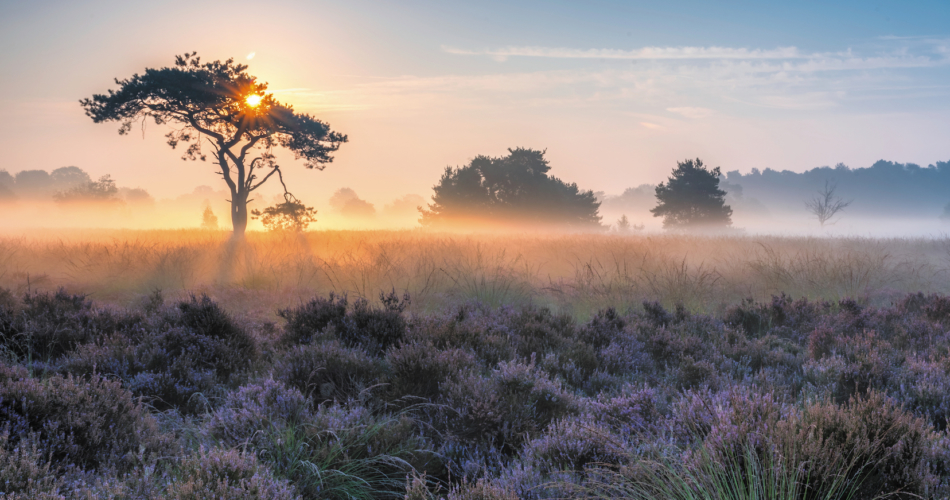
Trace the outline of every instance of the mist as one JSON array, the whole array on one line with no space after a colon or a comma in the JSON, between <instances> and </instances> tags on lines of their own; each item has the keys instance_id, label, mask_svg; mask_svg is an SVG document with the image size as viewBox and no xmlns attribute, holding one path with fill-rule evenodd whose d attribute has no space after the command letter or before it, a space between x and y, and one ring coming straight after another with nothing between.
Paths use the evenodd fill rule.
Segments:
<instances>
[{"instance_id":1,"label":"mist","mask_svg":"<svg viewBox=\"0 0 950 500\"><path fill-rule=\"evenodd\" d=\"M726 203L733 209L733 224L726 232L753 235L758 234L811 236L941 237L950 232L950 162L938 161L926 166L881 160L871 166L852 168L842 164L819 167L801 172L753 169L746 173L730 169L720 178L720 186L726 193ZM208 206L218 220L218 230L230 229L228 192L224 186L199 185L174 197L156 199L144 187L122 185L122 179L113 180L108 175L96 181L84 170L74 165L49 171L31 168L15 172L0 170L0 204L7 213L4 230L18 232L34 228L178 229L202 226L202 213ZM432 200L419 194L407 194L383 200L366 199L350 187L340 187L328 199L304 199L305 204L317 208L317 221L310 230L357 230L410 229L420 227L420 208L425 209ZM618 193L596 192L603 231L618 232L617 221L625 215L632 226L630 234L664 232L660 221L649 212L656 206L655 183L629 187ZM852 202L823 227L805 206L824 186L831 185L840 199ZM525 229L503 224L461 225L440 230L466 231L523 231ZM282 201L281 194L263 194L250 201L249 208L259 208ZM106 177L115 191L103 194L89 191ZM249 230L265 230L258 220L250 221Z\"/></svg>"}]
</instances>

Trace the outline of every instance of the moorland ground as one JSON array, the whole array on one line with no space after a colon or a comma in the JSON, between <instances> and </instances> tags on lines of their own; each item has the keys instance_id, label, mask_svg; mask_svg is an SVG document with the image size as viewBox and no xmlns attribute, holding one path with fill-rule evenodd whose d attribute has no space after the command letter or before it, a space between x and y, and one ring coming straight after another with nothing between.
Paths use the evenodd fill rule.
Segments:
<instances>
[{"instance_id":1,"label":"moorland ground","mask_svg":"<svg viewBox=\"0 0 950 500\"><path fill-rule=\"evenodd\" d=\"M0 490L12 498L446 498L461 499L560 498L947 498L950 493L950 301L947 297L950 241L940 239L838 239L661 235L460 235L417 232L317 232L289 235L250 233L245 245L232 245L225 233L193 231L76 231L0 238Z\"/></svg>"}]
</instances>

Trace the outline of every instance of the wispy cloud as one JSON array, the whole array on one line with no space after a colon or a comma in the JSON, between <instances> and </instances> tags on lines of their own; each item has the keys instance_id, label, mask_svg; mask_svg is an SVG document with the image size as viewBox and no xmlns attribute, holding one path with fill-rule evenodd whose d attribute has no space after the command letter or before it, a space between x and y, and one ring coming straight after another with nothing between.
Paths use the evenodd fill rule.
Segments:
<instances>
[{"instance_id":1,"label":"wispy cloud","mask_svg":"<svg viewBox=\"0 0 950 500\"><path fill-rule=\"evenodd\" d=\"M778 71L796 71L800 72L860 70L895 68L931 67L950 63L950 40L928 40L926 46L930 50L922 49L912 52L905 47L893 47L889 50L864 55L858 54L849 49L843 51L806 53L795 47L782 47L771 49L716 47L647 47L629 50L613 49L580 49L531 46L475 50L442 46L443 51L450 54L470 56L487 56L500 61L515 57L567 59L631 60L678 61L687 65L691 61L702 61L751 65L746 69L773 72Z\"/></svg>"},{"instance_id":2,"label":"wispy cloud","mask_svg":"<svg viewBox=\"0 0 950 500\"><path fill-rule=\"evenodd\" d=\"M705 118L713 114L713 110L701 107L671 107L666 109L668 111L692 119L700 119Z\"/></svg>"},{"instance_id":3,"label":"wispy cloud","mask_svg":"<svg viewBox=\"0 0 950 500\"><path fill-rule=\"evenodd\" d=\"M554 48L534 46L476 50L463 49L443 45L442 50L447 53L461 55L481 55L501 59L518 56L524 57L573 59L613 59L636 60L678 60L701 59L739 59L743 60L764 59L797 59L808 57L798 52L796 47L786 47L767 50L723 47L648 47L631 50L609 49L586 49Z\"/></svg>"},{"instance_id":4,"label":"wispy cloud","mask_svg":"<svg viewBox=\"0 0 950 500\"><path fill-rule=\"evenodd\" d=\"M763 49L711 47L655 47L632 50L595 49L515 48L496 50L470 51L445 47L446 52L464 55L584 58L600 57L653 59L653 63L643 64L585 66L575 64L559 69L523 71L514 63L483 74L415 76L411 75L374 79L344 88L315 91L307 89L278 89L285 99L315 111L347 111L377 109L457 112L479 108L576 108L637 110L661 117L671 113L693 120L734 115L743 106L792 110L813 110L839 108L849 102L921 97L921 88L943 84L943 75L950 66L950 40L939 40L921 44L901 41L874 42L871 47L808 54L794 47ZM664 124L660 118L646 121Z\"/></svg>"}]
</instances>

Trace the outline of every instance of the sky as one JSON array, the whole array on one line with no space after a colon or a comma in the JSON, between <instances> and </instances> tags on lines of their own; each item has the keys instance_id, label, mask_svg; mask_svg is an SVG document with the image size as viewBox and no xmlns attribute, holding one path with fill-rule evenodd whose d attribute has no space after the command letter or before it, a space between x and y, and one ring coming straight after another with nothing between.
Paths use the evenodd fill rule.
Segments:
<instances>
[{"instance_id":1,"label":"sky","mask_svg":"<svg viewBox=\"0 0 950 500\"><path fill-rule=\"evenodd\" d=\"M498 156L515 147L546 149L554 175L585 188L617 195L628 187L663 181L679 160L698 157L724 171L773 168L799 171L840 163L863 168L881 159L925 165L950 158L950 1L751 2L657 1L502 1L459 2L409 1L121 1L0 1L0 168L11 172L76 165L96 176L110 173L120 186L145 188L158 199L188 193L199 185L224 187L212 164L185 162L165 144L162 127L153 126L120 137L116 124L93 124L77 101L115 87L114 78L126 78L149 67L171 66L175 55L195 50L205 60L233 58L250 66L249 72L269 84L277 99L323 120L350 138L324 171L307 170L290 156L279 157L291 190L306 202L323 203L339 188L348 187L379 207L409 193L428 197L445 167L465 164L476 155Z\"/></svg>"}]
</instances>

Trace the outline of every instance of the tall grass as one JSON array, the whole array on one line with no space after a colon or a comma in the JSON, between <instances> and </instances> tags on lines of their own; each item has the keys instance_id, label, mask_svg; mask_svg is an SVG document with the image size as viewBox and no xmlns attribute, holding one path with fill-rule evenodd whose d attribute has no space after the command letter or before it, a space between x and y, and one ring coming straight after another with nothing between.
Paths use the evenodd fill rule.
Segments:
<instances>
[{"instance_id":1,"label":"tall grass","mask_svg":"<svg viewBox=\"0 0 950 500\"><path fill-rule=\"evenodd\" d=\"M670 459L637 465L649 471L632 476L621 469L602 467L589 471L589 481L582 487L575 487L578 498L594 499L619 498L634 500L824 500L873 500L859 497L860 482L852 478L860 477L867 464L844 464L840 473L829 481L824 477L824 488L816 490L805 468L796 466L794 458L783 460L771 455L764 458L750 445L721 461L707 453L702 454L698 465L688 466ZM880 495L874 498L885 498L889 495Z\"/></svg>"},{"instance_id":2,"label":"tall grass","mask_svg":"<svg viewBox=\"0 0 950 500\"><path fill-rule=\"evenodd\" d=\"M204 291L247 313L271 317L277 306L332 292L373 299L382 290L409 291L416 312L440 310L449 304L476 301L491 305L535 303L584 317L591 311L610 306L623 310L649 299L669 307L679 303L694 311L714 311L745 298L765 299L782 291L794 296L833 299L852 297L880 304L908 292L950 292L950 241L943 239L894 239L737 236L547 234L463 235L417 231L326 231L297 234L249 233L246 245L231 243L228 233L193 230L111 231L71 230L0 238L0 285L18 291L64 287L89 293L98 301L125 304L158 288L170 296Z\"/></svg>"}]
</instances>

